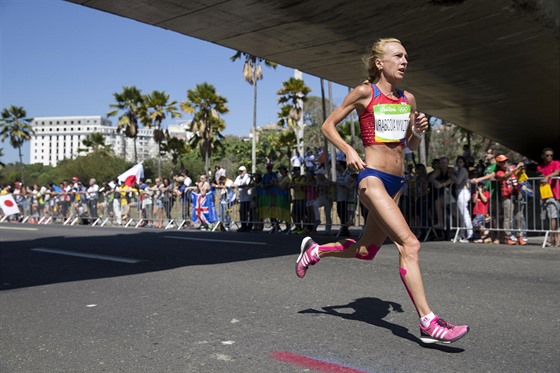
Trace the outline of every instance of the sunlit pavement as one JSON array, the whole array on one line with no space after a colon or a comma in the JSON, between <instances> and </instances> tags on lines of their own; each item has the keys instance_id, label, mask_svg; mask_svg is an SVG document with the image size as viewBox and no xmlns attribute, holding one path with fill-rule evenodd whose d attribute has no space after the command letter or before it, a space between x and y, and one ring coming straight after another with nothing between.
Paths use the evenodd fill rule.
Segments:
<instances>
[{"instance_id":1,"label":"sunlit pavement","mask_svg":"<svg viewBox=\"0 0 560 373\"><path fill-rule=\"evenodd\" d=\"M294 266L302 236L228 232L166 231L82 227L36 226L36 230L14 230L20 225L1 224L0 235L0 372L116 372L300 372L304 371L379 372L430 371L554 372L560 367L559 346L560 282L560 248L542 248L538 240L525 246L466 244L440 241L422 243L421 264L428 299L435 312L452 323L469 323L472 331L463 339L450 345L423 345L418 338L417 317L399 277L397 249L386 244L373 262L325 259L310 269L304 280L295 277ZM322 244L335 237L318 235L313 237Z\"/></svg>"}]
</instances>

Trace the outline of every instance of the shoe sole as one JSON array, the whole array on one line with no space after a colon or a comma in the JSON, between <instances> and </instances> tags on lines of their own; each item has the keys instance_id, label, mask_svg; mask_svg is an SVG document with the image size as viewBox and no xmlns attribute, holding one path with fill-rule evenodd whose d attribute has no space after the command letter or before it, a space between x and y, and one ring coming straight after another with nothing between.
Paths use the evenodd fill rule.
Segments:
<instances>
[{"instance_id":1,"label":"shoe sole","mask_svg":"<svg viewBox=\"0 0 560 373\"><path fill-rule=\"evenodd\" d=\"M302 241L302 242L300 246L300 254L297 259L296 262L296 264L298 264L302 258L305 251L305 247L308 242L313 239L310 237L305 237Z\"/></svg>"},{"instance_id":2,"label":"shoe sole","mask_svg":"<svg viewBox=\"0 0 560 373\"><path fill-rule=\"evenodd\" d=\"M307 244L313 238L309 237L305 237L302 241L300 248L300 254L297 259L295 264L295 268L296 276L299 278L304 278L299 276L297 271L299 262L302 260L305 250L305 248Z\"/></svg>"},{"instance_id":3,"label":"shoe sole","mask_svg":"<svg viewBox=\"0 0 560 373\"><path fill-rule=\"evenodd\" d=\"M467 327L466 332L452 340L444 340L436 339L432 337L428 336L421 336L420 339L423 343L428 344L440 343L445 344L449 344L454 342L462 338L466 335L467 335L471 328Z\"/></svg>"}]
</instances>

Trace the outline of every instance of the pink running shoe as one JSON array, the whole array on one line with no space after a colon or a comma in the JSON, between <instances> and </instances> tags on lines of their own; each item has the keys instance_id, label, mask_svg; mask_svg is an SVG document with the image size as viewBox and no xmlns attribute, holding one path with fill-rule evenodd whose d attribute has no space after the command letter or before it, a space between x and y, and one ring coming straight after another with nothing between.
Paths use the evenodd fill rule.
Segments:
<instances>
[{"instance_id":1,"label":"pink running shoe","mask_svg":"<svg viewBox=\"0 0 560 373\"><path fill-rule=\"evenodd\" d=\"M437 315L431 322L429 326L425 328L420 323L420 331L421 333L420 338L422 342L427 344L434 343L441 343L448 344L457 341L469 332L469 327L466 325L457 326L449 323L442 319L441 320Z\"/></svg>"},{"instance_id":2,"label":"pink running shoe","mask_svg":"<svg viewBox=\"0 0 560 373\"><path fill-rule=\"evenodd\" d=\"M299 256L296 261L296 267L295 265L296 274L299 278L303 278L305 275L309 265L313 265L317 263L320 259L316 259L311 255L311 251L318 244L313 241L311 237L306 237L302 240L301 247L301 251Z\"/></svg>"}]
</instances>

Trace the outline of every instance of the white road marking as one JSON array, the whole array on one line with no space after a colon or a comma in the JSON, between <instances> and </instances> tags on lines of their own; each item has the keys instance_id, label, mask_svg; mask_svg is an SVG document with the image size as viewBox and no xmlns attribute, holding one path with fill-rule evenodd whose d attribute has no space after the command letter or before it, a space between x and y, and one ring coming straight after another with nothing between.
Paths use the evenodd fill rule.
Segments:
<instances>
[{"instance_id":1,"label":"white road marking","mask_svg":"<svg viewBox=\"0 0 560 373\"><path fill-rule=\"evenodd\" d=\"M234 361L233 357L231 357L231 356L219 353L214 354L214 356L217 360L224 361Z\"/></svg>"},{"instance_id":2,"label":"white road marking","mask_svg":"<svg viewBox=\"0 0 560 373\"><path fill-rule=\"evenodd\" d=\"M43 248L34 248L30 251L42 252L44 253L57 254L71 256L86 258L94 259L111 261L132 264L137 263L143 260L128 258L120 257L103 255L93 254L89 254L71 251L57 249Z\"/></svg>"},{"instance_id":3,"label":"white road marking","mask_svg":"<svg viewBox=\"0 0 560 373\"><path fill-rule=\"evenodd\" d=\"M165 238L178 239L184 240L201 241L211 242L226 243L235 243L251 245L261 245L265 246L269 244L264 242L246 241L228 240L206 239L192 237L172 236L165 236Z\"/></svg>"},{"instance_id":4,"label":"white road marking","mask_svg":"<svg viewBox=\"0 0 560 373\"><path fill-rule=\"evenodd\" d=\"M18 230L31 231L35 231L39 229L37 228L30 228L20 227L16 227L0 226L0 229L7 230Z\"/></svg>"}]
</instances>

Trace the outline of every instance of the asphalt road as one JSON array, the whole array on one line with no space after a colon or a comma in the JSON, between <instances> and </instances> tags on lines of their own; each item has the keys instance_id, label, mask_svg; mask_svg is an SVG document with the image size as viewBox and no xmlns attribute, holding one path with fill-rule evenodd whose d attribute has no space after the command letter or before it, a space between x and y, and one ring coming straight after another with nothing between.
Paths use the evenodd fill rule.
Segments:
<instances>
[{"instance_id":1,"label":"asphalt road","mask_svg":"<svg viewBox=\"0 0 560 373\"><path fill-rule=\"evenodd\" d=\"M452 345L423 345L418 338L417 317L399 276L397 251L391 244L383 247L374 262L326 259L310 269L304 281L295 277L294 264L302 237L259 233L172 231L0 224L0 372L336 372L559 372L560 364L560 248L541 248L538 242L524 247L429 242L423 244L421 263L430 306L451 323L469 323L472 332ZM317 242L328 242L331 237L317 236Z\"/></svg>"}]
</instances>

